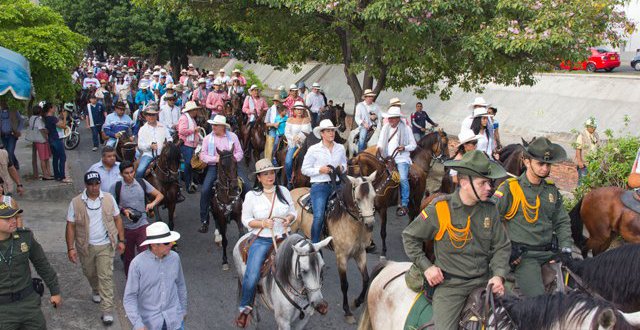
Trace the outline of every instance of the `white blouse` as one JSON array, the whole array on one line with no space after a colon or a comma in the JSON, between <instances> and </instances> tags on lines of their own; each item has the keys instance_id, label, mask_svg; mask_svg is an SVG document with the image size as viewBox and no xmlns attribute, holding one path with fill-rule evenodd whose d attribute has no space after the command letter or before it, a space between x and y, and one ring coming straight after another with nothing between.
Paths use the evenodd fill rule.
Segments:
<instances>
[{"instance_id":1,"label":"white blouse","mask_svg":"<svg viewBox=\"0 0 640 330\"><path fill-rule=\"evenodd\" d=\"M272 237L271 229L267 228L252 228L248 225L252 220L259 219L268 219L271 208L271 200L263 193L252 190L246 194L242 207L242 215L241 220L245 227L253 234L262 237ZM270 218L284 218L291 214L295 218L297 214L290 192L286 187L280 186L276 186L281 192L288 204L288 205L282 202L275 195L273 210ZM276 231L274 236L280 236L284 233Z\"/></svg>"},{"instance_id":2,"label":"white blouse","mask_svg":"<svg viewBox=\"0 0 640 330\"><path fill-rule=\"evenodd\" d=\"M285 135L287 139L288 143L288 148L291 149L298 146L301 146L304 141L306 137L303 133L311 133L311 126L310 122L298 124L293 124L287 121L285 128ZM295 136L298 136L298 144L293 143Z\"/></svg>"}]
</instances>

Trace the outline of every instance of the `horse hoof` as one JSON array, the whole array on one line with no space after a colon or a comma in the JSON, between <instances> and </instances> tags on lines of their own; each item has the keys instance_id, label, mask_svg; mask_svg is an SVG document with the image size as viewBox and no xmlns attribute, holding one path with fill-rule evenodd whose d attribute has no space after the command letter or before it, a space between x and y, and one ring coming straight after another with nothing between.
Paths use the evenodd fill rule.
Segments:
<instances>
[{"instance_id":1,"label":"horse hoof","mask_svg":"<svg viewBox=\"0 0 640 330\"><path fill-rule=\"evenodd\" d=\"M224 271L228 271L229 269L229 265L227 264L223 264L222 269Z\"/></svg>"},{"instance_id":2,"label":"horse hoof","mask_svg":"<svg viewBox=\"0 0 640 330\"><path fill-rule=\"evenodd\" d=\"M352 325L356 323L356 320L354 316L352 315L347 315L349 316L345 316L345 320L348 324L352 324Z\"/></svg>"}]
</instances>

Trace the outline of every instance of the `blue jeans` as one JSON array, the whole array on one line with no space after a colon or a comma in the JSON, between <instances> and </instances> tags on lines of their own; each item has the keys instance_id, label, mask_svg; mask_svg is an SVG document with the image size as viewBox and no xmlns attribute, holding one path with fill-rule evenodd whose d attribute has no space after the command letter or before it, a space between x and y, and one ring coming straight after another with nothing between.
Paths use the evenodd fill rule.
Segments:
<instances>
[{"instance_id":1,"label":"blue jeans","mask_svg":"<svg viewBox=\"0 0 640 330\"><path fill-rule=\"evenodd\" d=\"M2 141L4 145L5 150L8 152L9 156L10 159L16 169L19 170L19 164L17 159L15 156L15 150L17 141L16 137L10 134L6 135L2 135Z\"/></svg>"},{"instance_id":2,"label":"blue jeans","mask_svg":"<svg viewBox=\"0 0 640 330\"><path fill-rule=\"evenodd\" d=\"M281 139L282 139L282 136L280 135L276 135L274 139L274 143L271 157L272 159L275 166L277 164L275 162L277 154L277 149ZM266 154L265 157L266 159Z\"/></svg>"},{"instance_id":3,"label":"blue jeans","mask_svg":"<svg viewBox=\"0 0 640 330\"><path fill-rule=\"evenodd\" d=\"M116 138L112 138L110 137L106 142L106 144L104 145L115 148L116 147L116 143L117 139Z\"/></svg>"},{"instance_id":4,"label":"blue jeans","mask_svg":"<svg viewBox=\"0 0 640 330\"><path fill-rule=\"evenodd\" d=\"M142 155L139 159L139 163L138 167L136 171L136 178L144 178L144 175L147 168L152 161L154 157L147 155Z\"/></svg>"},{"instance_id":5,"label":"blue jeans","mask_svg":"<svg viewBox=\"0 0 640 330\"><path fill-rule=\"evenodd\" d=\"M161 330L168 330L167 327L166 322L164 322ZM175 330L184 330L184 319L181 324L181 327Z\"/></svg>"},{"instance_id":6,"label":"blue jeans","mask_svg":"<svg viewBox=\"0 0 640 330\"><path fill-rule=\"evenodd\" d=\"M363 126L362 125L359 129L358 151L359 153L366 149L367 145L366 136L367 138L367 132L368 130Z\"/></svg>"},{"instance_id":7,"label":"blue jeans","mask_svg":"<svg viewBox=\"0 0 640 330\"><path fill-rule=\"evenodd\" d=\"M576 167L578 175L578 185L581 185L584 177L587 175L588 171L586 166L583 168Z\"/></svg>"},{"instance_id":8,"label":"blue jeans","mask_svg":"<svg viewBox=\"0 0 640 330\"><path fill-rule=\"evenodd\" d=\"M287 185L291 180L292 174L292 170L293 163L292 165L293 160L293 156L296 151L299 148L296 146L292 148L288 148L286 155L285 162L285 172L287 181Z\"/></svg>"},{"instance_id":9,"label":"blue jeans","mask_svg":"<svg viewBox=\"0 0 640 330\"><path fill-rule=\"evenodd\" d=\"M313 183L310 190L312 207L313 209L313 222L311 230L311 235L312 243L316 243L320 241L323 233L324 215L325 210L328 199L332 191L332 185L326 181L322 183Z\"/></svg>"},{"instance_id":10,"label":"blue jeans","mask_svg":"<svg viewBox=\"0 0 640 330\"><path fill-rule=\"evenodd\" d=\"M247 267L243 277L242 286L242 294L240 304L239 306L241 311L248 306L252 306L253 304L256 288L260 278L260 269L272 245L272 240L268 237L257 237L249 249L247 260Z\"/></svg>"},{"instance_id":11,"label":"blue jeans","mask_svg":"<svg viewBox=\"0 0 640 330\"><path fill-rule=\"evenodd\" d=\"M398 163L397 167L400 177L401 206L407 207L408 205L410 194L410 188L408 176L409 175L410 163Z\"/></svg>"},{"instance_id":12,"label":"blue jeans","mask_svg":"<svg viewBox=\"0 0 640 330\"><path fill-rule=\"evenodd\" d=\"M193 170L191 166L191 159L192 159L195 148L186 146L185 145L181 145L180 149L181 151L184 163L184 170L185 176L184 174L185 185L187 189L190 185L192 181L192 172Z\"/></svg>"},{"instance_id":13,"label":"blue jeans","mask_svg":"<svg viewBox=\"0 0 640 330\"><path fill-rule=\"evenodd\" d=\"M100 144L101 138L100 133L102 130L102 124L99 125L91 126L93 145L94 147L98 148Z\"/></svg>"},{"instance_id":14,"label":"blue jeans","mask_svg":"<svg viewBox=\"0 0 640 330\"><path fill-rule=\"evenodd\" d=\"M200 219L202 223L209 223L209 209L212 192L213 187L217 178L217 165L209 165L206 176L201 186L200 211ZM245 174L242 166L237 166L237 175L244 180L243 191L247 191L249 188L248 183L247 185L248 180Z\"/></svg>"},{"instance_id":15,"label":"blue jeans","mask_svg":"<svg viewBox=\"0 0 640 330\"><path fill-rule=\"evenodd\" d=\"M52 164L54 175L55 180L63 180L65 177L65 168L66 156L64 147L62 139L49 139L50 149L51 147L53 162L52 160Z\"/></svg>"},{"instance_id":16,"label":"blue jeans","mask_svg":"<svg viewBox=\"0 0 640 330\"><path fill-rule=\"evenodd\" d=\"M310 112L311 116L311 123L312 127L316 127L319 123L318 122L318 113L312 112Z\"/></svg>"}]
</instances>

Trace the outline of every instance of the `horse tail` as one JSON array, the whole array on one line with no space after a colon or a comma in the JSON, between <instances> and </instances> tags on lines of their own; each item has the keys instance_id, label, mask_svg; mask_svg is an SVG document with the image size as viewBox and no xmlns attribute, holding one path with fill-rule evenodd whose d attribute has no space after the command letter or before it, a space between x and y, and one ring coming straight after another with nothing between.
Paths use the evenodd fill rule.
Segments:
<instances>
[{"instance_id":1,"label":"horse tail","mask_svg":"<svg viewBox=\"0 0 640 330\"><path fill-rule=\"evenodd\" d=\"M581 198L572 209L569 214L571 221L571 225L572 237L575 243L578 248L583 249L585 245L586 239L583 234L583 222L580 213L583 199Z\"/></svg>"},{"instance_id":2,"label":"horse tail","mask_svg":"<svg viewBox=\"0 0 640 330\"><path fill-rule=\"evenodd\" d=\"M368 303L366 305L367 298L365 298L365 303L364 310L360 319L357 330L372 330L373 328L371 322ZM381 261L375 266L370 275L369 283L370 285L377 276L387 265L387 261ZM367 294L368 297L368 291Z\"/></svg>"}]
</instances>

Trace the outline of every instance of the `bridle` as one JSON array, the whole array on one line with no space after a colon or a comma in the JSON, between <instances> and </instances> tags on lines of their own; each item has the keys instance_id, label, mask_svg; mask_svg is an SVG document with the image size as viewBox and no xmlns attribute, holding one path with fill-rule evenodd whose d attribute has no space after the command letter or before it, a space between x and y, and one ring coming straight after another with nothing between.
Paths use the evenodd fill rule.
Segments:
<instances>
[{"instance_id":1,"label":"bridle","mask_svg":"<svg viewBox=\"0 0 640 330\"><path fill-rule=\"evenodd\" d=\"M226 171L220 170L217 179L215 183L215 188L216 192L223 191L227 193L223 194L230 199L230 202L224 202L220 199L221 193L216 193L216 200L219 206L223 206L225 216L228 216L232 210L232 206L236 204L240 199L242 192L241 185L238 184L238 180L233 178L228 175ZM221 164L222 159L227 159L233 157L233 153L228 153L220 157L218 164ZM227 167L223 166L218 169L225 168ZM235 193L231 194L233 190Z\"/></svg>"},{"instance_id":2,"label":"bridle","mask_svg":"<svg viewBox=\"0 0 640 330\"><path fill-rule=\"evenodd\" d=\"M331 212L337 207L342 207L356 222L364 223L364 217L362 213L362 210L356 201L356 190L360 185L365 184L369 184L366 177L362 176L363 182L356 186L356 185L351 184L351 195L354 205L347 205L344 200L340 194L343 192L338 192L337 191L336 178L335 169L330 174L333 190L337 192L337 194L335 199L331 200L327 206L327 209ZM333 168L330 164L329 167Z\"/></svg>"},{"instance_id":3,"label":"bridle","mask_svg":"<svg viewBox=\"0 0 640 330\"><path fill-rule=\"evenodd\" d=\"M166 159L162 158L162 153L159 157L156 150L152 150L152 157L157 160L156 164L154 168L158 170L162 176L161 177L157 175L156 176L163 184L167 184L175 182L178 182L179 178L179 171L177 168L174 172L167 163ZM165 165L166 169L163 168ZM154 173L155 176L155 170Z\"/></svg>"}]
</instances>

